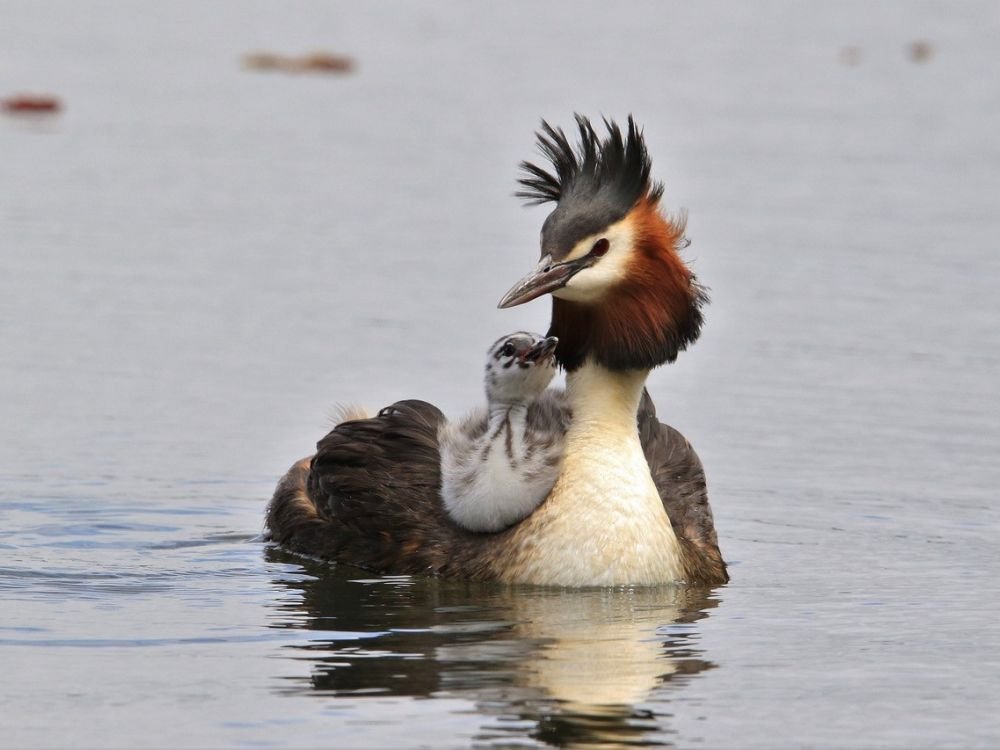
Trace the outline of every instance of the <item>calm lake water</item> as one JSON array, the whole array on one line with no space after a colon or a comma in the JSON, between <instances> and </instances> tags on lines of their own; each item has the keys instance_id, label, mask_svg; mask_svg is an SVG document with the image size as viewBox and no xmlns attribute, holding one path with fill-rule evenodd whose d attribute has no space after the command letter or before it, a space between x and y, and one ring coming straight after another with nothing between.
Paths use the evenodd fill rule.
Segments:
<instances>
[{"instance_id":1,"label":"calm lake water","mask_svg":"<svg viewBox=\"0 0 1000 750\"><path fill-rule=\"evenodd\" d=\"M7 1L0 12L0 98L26 89L59 94L66 110L56 118L0 118L0 697L1 747L505 747L667 745L686 747L993 747L1000 743L1000 598L998 540L1000 316L1000 6L995 3L764 4L430 3L99 2ZM260 542L264 507L279 475L326 433L338 402L379 407L402 397L424 397L455 415L480 402L483 348L505 331L546 328L546 302L498 312L495 302L535 261L543 209L523 209L512 196L517 161L533 155L533 131L542 116L567 125L573 111L640 119L670 208L689 210L690 260L714 296L701 342L649 381L662 418L684 431L703 457L731 584L713 589L550 591L387 577L300 561ZM306 53L317 48L353 55L357 72L341 77L249 72L239 62L246 52Z\"/></svg>"}]
</instances>

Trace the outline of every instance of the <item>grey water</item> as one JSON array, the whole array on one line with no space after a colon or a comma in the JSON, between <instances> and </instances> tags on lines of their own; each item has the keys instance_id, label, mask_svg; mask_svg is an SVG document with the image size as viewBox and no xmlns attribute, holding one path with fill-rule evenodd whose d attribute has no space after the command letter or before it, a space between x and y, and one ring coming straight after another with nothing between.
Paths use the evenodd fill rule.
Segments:
<instances>
[{"instance_id":1,"label":"grey water","mask_svg":"<svg viewBox=\"0 0 1000 750\"><path fill-rule=\"evenodd\" d=\"M33 0L0 7L0 98L22 91L54 92L66 105L58 116L0 118L0 747L510 747L668 745L683 747L994 747L1000 740L1000 598L998 540L1000 316L1000 7L995 3L432 3L96 2ZM481 401L480 365L486 345L505 331L546 327L545 301L499 312L495 302L535 261L543 208L524 209L512 196L518 161L534 156L532 133L542 116L568 126L574 113L636 117L644 128L668 209L688 211L689 261L713 295L702 340L649 381L661 418L683 431L701 453L731 584L711 589L546 591L384 576L297 559L261 542L263 510L278 477L325 434L340 403L380 407L400 398L423 397L456 416ZM321 48L354 57L351 76L296 75L243 70L246 52L306 53Z\"/></svg>"}]
</instances>

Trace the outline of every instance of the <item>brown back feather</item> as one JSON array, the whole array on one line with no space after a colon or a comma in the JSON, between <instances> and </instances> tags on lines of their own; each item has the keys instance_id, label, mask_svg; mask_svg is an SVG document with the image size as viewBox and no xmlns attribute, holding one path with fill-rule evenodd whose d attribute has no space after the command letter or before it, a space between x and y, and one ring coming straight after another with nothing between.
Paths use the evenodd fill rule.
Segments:
<instances>
[{"instance_id":1,"label":"brown back feather","mask_svg":"<svg viewBox=\"0 0 1000 750\"><path fill-rule=\"evenodd\" d=\"M437 408L423 401L400 401L382 410L375 418L341 423L322 440L306 471L304 461L297 463L279 484L267 516L272 540L291 550L319 558L343 562L374 571L399 574L414 573L471 578L493 577L485 571L483 537L457 526L448 515L440 499L440 459L436 434L445 417Z\"/></svg>"},{"instance_id":2,"label":"brown back feather","mask_svg":"<svg viewBox=\"0 0 1000 750\"><path fill-rule=\"evenodd\" d=\"M645 388L638 412L638 424L641 443L654 481L674 531L684 550L686 573L688 583L715 584L729 582L727 568L719 550L712 512L709 504L705 474L701 462L693 448L679 431L658 421L652 400Z\"/></svg>"}]
</instances>

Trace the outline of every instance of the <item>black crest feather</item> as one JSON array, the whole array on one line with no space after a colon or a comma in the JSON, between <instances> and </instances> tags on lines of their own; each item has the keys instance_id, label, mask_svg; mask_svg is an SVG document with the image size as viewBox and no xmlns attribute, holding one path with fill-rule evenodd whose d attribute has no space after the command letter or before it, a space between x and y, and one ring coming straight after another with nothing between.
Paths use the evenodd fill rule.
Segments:
<instances>
[{"instance_id":1,"label":"black crest feather","mask_svg":"<svg viewBox=\"0 0 1000 750\"><path fill-rule=\"evenodd\" d=\"M629 114L625 132L613 121L603 118L607 134L603 139L599 137L589 119L576 113L575 117L579 133L579 144L574 148L562 128L556 128L543 120L537 135L539 151L551 165L552 172L525 160L520 166L524 174L518 181L523 189L514 194L533 205L549 202L562 203L575 197L601 198L622 208L623 215L640 199L647 196L656 202L662 195L662 185L651 181L651 164L642 133Z\"/></svg>"}]
</instances>

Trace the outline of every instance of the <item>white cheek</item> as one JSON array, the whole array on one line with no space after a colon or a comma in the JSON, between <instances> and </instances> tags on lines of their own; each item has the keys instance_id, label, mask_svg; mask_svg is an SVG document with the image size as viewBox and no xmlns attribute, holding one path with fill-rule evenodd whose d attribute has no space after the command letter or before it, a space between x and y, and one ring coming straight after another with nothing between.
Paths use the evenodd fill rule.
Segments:
<instances>
[{"instance_id":1,"label":"white cheek","mask_svg":"<svg viewBox=\"0 0 1000 750\"><path fill-rule=\"evenodd\" d=\"M609 289L625 278L625 252L615 252L607 255L594 265L575 274L564 287L553 292L553 296L572 301L583 302L593 302L599 300L605 293Z\"/></svg>"},{"instance_id":2,"label":"white cheek","mask_svg":"<svg viewBox=\"0 0 1000 750\"><path fill-rule=\"evenodd\" d=\"M553 292L553 296L563 299L579 302L596 302L612 287L616 285L626 277L628 258L632 251L632 228L626 219L610 227L606 232L584 240L569 254L568 258L583 257L593 246L594 242L602 236L610 241L610 251L592 266L575 274L565 286Z\"/></svg>"}]
</instances>

